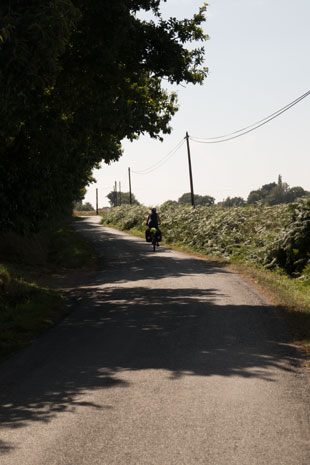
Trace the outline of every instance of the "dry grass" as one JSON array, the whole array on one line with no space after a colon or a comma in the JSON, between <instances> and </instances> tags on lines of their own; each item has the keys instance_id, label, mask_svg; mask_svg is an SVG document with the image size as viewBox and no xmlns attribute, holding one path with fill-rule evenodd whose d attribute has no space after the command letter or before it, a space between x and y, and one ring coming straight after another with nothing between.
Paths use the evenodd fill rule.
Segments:
<instances>
[{"instance_id":1,"label":"dry grass","mask_svg":"<svg viewBox=\"0 0 310 465\"><path fill-rule=\"evenodd\" d=\"M96 213L96 211L82 211L74 210L73 212L73 216L75 217L92 216L97 216ZM106 211L107 209L103 208L105 209L98 209L98 215L103 215Z\"/></svg>"}]
</instances>

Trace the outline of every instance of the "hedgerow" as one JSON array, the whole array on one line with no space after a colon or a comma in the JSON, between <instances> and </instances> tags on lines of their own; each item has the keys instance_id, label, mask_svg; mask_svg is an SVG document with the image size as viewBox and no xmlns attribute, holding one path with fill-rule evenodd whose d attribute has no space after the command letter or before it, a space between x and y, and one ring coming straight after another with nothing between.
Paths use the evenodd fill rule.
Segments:
<instances>
[{"instance_id":1,"label":"hedgerow","mask_svg":"<svg viewBox=\"0 0 310 465\"><path fill-rule=\"evenodd\" d=\"M299 276L303 273L309 273L310 265L310 198L303 198L291 204L271 206L260 204L253 206L227 208L219 206L199 206L194 209L190 206L181 206L175 203L165 203L159 209L161 220L161 228L165 242L169 244L178 244L206 254L222 258L227 260L259 265L269 268L280 267L292 276ZM145 231L145 222L148 210L145 206L123 206L110 209L105 216L105 224L114 225L123 230L135 229L141 231Z\"/></svg>"}]
</instances>

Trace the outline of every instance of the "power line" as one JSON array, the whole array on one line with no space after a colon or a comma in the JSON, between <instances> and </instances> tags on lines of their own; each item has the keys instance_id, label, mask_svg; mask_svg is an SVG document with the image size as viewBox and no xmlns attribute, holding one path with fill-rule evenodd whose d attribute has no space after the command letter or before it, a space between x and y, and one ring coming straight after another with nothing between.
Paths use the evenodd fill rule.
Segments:
<instances>
[{"instance_id":1,"label":"power line","mask_svg":"<svg viewBox=\"0 0 310 465\"><path fill-rule=\"evenodd\" d=\"M143 170L137 171L133 171L132 169L132 173L140 175L146 175L158 169L164 165L181 147L184 144L185 140L183 137L176 146L170 151L164 157L154 164L147 168Z\"/></svg>"},{"instance_id":2,"label":"power line","mask_svg":"<svg viewBox=\"0 0 310 465\"><path fill-rule=\"evenodd\" d=\"M246 130L261 123L274 116L276 116L281 113L279 112L283 112L290 108L309 95L310 91L310 90L304 94L296 99L270 115L267 116L261 120L246 127L238 130L231 133L220 136L207 138L209 140L220 139L225 138Z\"/></svg>"},{"instance_id":3,"label":"power line","mask_svg":"<svg viewBox=\"0 0 310 465\"><path fill-rule=\"evenodd\" d=\"M248 126L244 128L238 130L232 133L220 136L208 138L200 138L190 137L191 140L195 142L207 144L212 144L224 142L240 137L253 131L266 124L279 116L291 108L310 95L310 90L305 93L293 101L288 104L277 111L259 121Z\"/></svg>"},{"instance_id":4,"label":"power line","mask_svg":"<svg viewBox=\"0 0 310 465\"><path fill-rule=\"evenodd\" d=\"M176 152L183 144L185 139L183 137L182 140L170 151L164 157L154 164L147 168L143 170L137 171L131 171L135 174L142 174L140 175L148 174L153 171L159 168L165 164Z\"/></svg>"}]
</instances>

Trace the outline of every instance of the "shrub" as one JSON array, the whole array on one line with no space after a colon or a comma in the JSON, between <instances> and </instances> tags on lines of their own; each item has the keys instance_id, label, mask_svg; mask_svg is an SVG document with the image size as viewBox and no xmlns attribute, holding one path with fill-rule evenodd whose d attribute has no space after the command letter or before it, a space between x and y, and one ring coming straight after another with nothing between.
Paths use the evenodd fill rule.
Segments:
<instances>
[{"instance_id":1,"label":"shrub","mask_svg":"<svg viewBox=\"0 0 310 465\"><path fill-rule=\"evenodd\" d=\"M270 268L277 267L283 268L287 273L300 275L306 267L310 265L310 199L304 198L292 204L284 204L271 206L261 203L254 206L238 206L229 208L221 206L199 206L194 209L186 204L181 206L173 202L166 202L160 207L159 212L161 219L161 228L165 242L183 245L206 254L223 258L231 261L237 260ZM148 208L141 206L127 206L110 209L105 216L105 224L115 225L124 230L137 229L144 232Z\"/></svg>"}]
</instances>

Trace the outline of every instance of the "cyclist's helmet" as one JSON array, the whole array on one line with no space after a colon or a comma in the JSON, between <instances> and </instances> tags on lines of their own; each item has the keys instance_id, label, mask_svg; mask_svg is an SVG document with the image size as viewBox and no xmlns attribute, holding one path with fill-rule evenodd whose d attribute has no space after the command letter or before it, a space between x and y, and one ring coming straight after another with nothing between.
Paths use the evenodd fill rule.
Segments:
<instances>
[{"instance_id":1,"label":"cyclist's helmet","mask_svg":"<svg viewBox=\"0 0 310 465\"><path fill-rule=\"evenodd\" d=\"M156 213L156 208L152 208L152 212L155 213Z\"/></svg>"}]
</instances>

